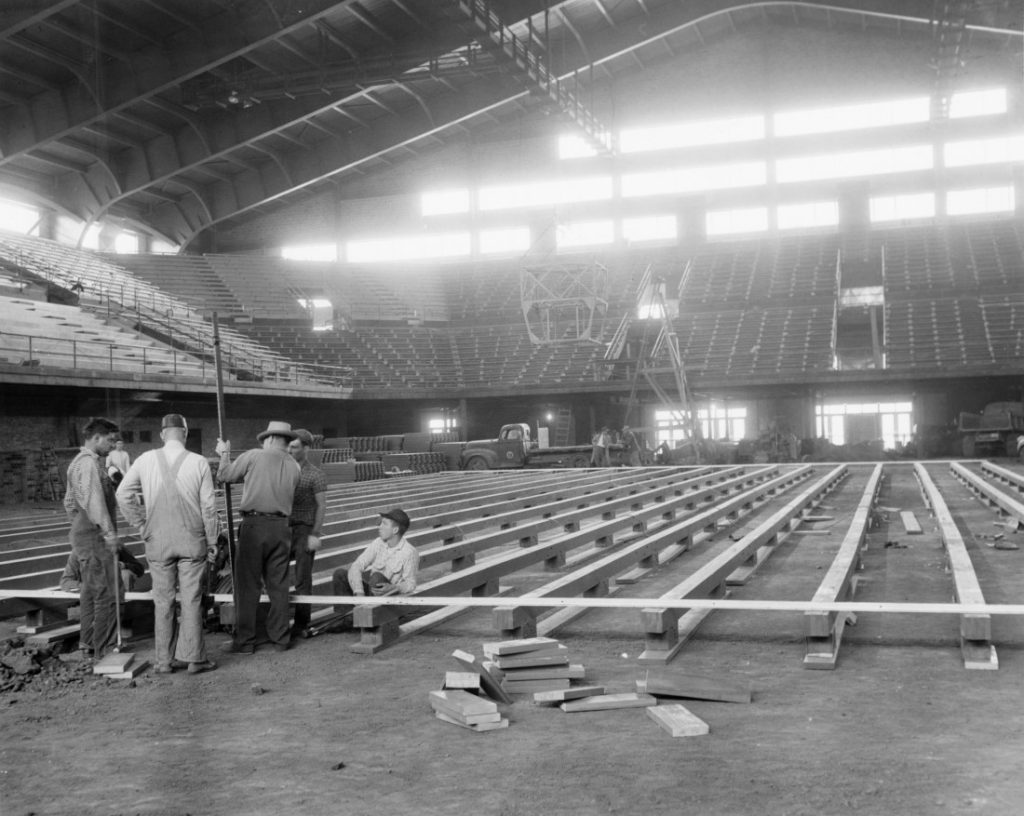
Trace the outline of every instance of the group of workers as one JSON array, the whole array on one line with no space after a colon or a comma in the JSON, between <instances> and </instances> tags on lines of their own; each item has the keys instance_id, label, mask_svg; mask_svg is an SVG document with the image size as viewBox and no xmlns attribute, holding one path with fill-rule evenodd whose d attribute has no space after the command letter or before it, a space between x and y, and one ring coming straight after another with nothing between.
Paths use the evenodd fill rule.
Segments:
<instances>
[{"instance_id":1,"label":"group of workers","mask_svg":"<svg viewBox=\"0 0 1024 816\"><path fill-rule=\"evenodd\" d=\"M609 450L613 445L618 445L624 448L627 458L626 465L633 467L640 466L642 462L641 455L641 440L636 433L627 425L623 425L621 432L612 431L608 426L603 426L593 435L592 443L591 465L597 467L606 467L611 465Z\"/></svg>"},{"instance_id":2,"label":"group of workers","mask_svg":"<svg viewBox=\"0 0 1024 816\"><path fill-rule=\"evenodd\" d=\"M97 659L113 649L117 640L116 603L122 588L115 564L140 564L121 545L116 528L117 508L142 537L151 578L154 609L155 673L167 674L183 669L194 675L216 669L205 645L203 596L208 590L209 563L216 559L219 527L212 470L205 457L184 448L189 428L182 414L173 413L162 417L161 447L143 453L135 462L112 455L118 442L119 426L105 418L91 419L84 428L82 449L69 466L64 505L71 521L70 542L79 580L82 650ZM289 603L289 564L294 561L295 593L312 594L314 556L320 545L326 507L326 477L307 458L313 435L286 422L273 421L256 437L261 447L245 451L232 462L230 441L218 439L216 481L225 484L242 483L239 536L232 566L236 606L234 636L220 648L225 652L248 655L257 649L257 611L262 590L270 599L265 628L266 639L276 651L287 651L310 627L311 606L297 603L292 618ZM405 511L396 508L380 514L377 539L348 567L334 571L333 586L335 595L408 594L416 588L419 553L403 538L411 523Z\"/></svg>"}]
</instances>

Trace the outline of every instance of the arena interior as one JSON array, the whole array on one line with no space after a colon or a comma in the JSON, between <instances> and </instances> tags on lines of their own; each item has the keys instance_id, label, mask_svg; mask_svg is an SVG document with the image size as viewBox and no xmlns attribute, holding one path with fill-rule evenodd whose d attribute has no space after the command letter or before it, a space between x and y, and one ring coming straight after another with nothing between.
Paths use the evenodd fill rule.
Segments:
<instances>
[{"instance_id":1,"label":"arena interior","mask_svg":"<svg viewBox=\"0 0 1024 816\"><path fill-rule=\"evenodd\" d=\"M1024 747L1018 675L1024 668L1024 114L1024 9L1019 0L159 0L28 0L0 4L0 585L0 812L14 814L830 814L1017 814L1024 792L1015 758ZM152 673L152 604L144 593L125 597L122 649L137 661L114 680L76 660L76 597L56 589L69 551L65 476L91 416L114 420L131 459L160 444L162 416L188 417L188 448L215 461L218 437L242 452L272 420L307 429L330 487L312 594L332 596L331 577L372 541L379 512L404 506L421 561L417 591L394 604L358 606L345 632L317 631L285 654L226 655L203 677ZM230 636L233 597L211 590L207 642ZM488 711L482 720L434 704L455 689ZM517 666L509 655L533 637L548 650ZM123 544L144 562L146 545L121 519ZM591 452L602 429L611 434L607 461ZM313 623L330 621L332 606L317 605ZM231 491L218 490L226 530Z\"/></svg>"}]
</instances>

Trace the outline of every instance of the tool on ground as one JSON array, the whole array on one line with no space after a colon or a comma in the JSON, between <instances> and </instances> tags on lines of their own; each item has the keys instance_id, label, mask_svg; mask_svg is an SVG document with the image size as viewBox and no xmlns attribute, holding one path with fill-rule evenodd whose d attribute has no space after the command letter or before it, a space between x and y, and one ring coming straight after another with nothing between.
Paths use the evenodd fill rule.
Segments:
<instances>
[{"instance_id":1,"label":"tool on ground","mask_svg":"<svg viewBox=\"0 0 1024 816\"><path fill-rule=\"evenodd\" d=\"M113 653L121 653L122 644L120 593L120 584L119 561L116 549L113 556L115 587L114 586L115 604L116 644L113 649Z\"/></svg>"},{"instance_id":2,"label":"tool on ground","mask_svg":"<svg viewBox=\"0 0 1024 816\"><path fill-rule=\"evenodd\" d=\"M341 624L354 613L354 607L346 612L333 614L314 625L310 625L303 630L302 637L307 638L311 638L330 631ZM384 597L398 593L397 588L393 588L375 597Z\"/></svg>"}]
</instances>

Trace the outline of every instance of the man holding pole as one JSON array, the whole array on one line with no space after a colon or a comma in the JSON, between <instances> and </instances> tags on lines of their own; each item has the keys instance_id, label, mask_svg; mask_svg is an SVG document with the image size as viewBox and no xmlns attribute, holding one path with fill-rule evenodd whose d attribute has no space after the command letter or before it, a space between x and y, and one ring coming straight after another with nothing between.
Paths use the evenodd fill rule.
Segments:
<instances>
[{"instance_id":1,"label":"man holding pole","mask_svg":"<svg viewBox=\"0 0 1024 816\"><path fill-rule=\"evenodd\" d=\"M203 629L202 599L208 554L216 547L219 526L211 470L204 456L184 450L188 429L184 416L170 413L163 417L161 435L163 448L146 452L129 468L115 495L125 519L140 529L152 577L155 623L155 673L166 673L186 667L190 675L214 670L217 665L207 658ZM176 591L181 596L181 621L173 656L171 650L174 633L174 603Z\"/></svg>"},{"instance_id":2,"label":"man holding pole","mask_svg":"<svg viewBox=\"0 0 1024 816\"><path fill-rule=\"evenodd\" d=\"M295 491L301 476L300 465L289 455L287 445L297 436L288 422L270 421L267 429L256 437L263 447L243 452L234 463L230 461L230 442L218 439L216 451L221 457L216 479L223 483L244 482L240 510L242 519L234 568L234 584L237 601L235 638L222 647L225 652L252 654L256 646L256 620L262 583L270 599L270 608L266 623L267 635L276 650L285 651L290 647L288 570L291 541L288 519L292 512Z\"/></svg>"},{"instance_id":3,"label":"man holding pole","mask_svg":"<svg viewBox=\"0 0 1024 816\"><path fill-rule=\"evenodd\" d=\"M113 449L118 426L106 418L91 418L83 429L83 446L68 468L66 493L63 502L71 524L69 536L72 551L77 557L81 568L80 617L82 649L98 660L114 647L118 635L115 605L118 588L115 566L118 543L116 524L116 504L113 485L100 461Z\"/></svg>"}]
</instances>

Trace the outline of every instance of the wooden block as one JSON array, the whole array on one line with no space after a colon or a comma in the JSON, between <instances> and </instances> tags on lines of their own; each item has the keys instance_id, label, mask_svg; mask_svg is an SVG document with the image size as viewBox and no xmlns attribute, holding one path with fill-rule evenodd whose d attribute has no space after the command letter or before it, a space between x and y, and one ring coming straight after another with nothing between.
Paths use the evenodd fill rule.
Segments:
<instances>
[{"instance_id":1,"label":"wooden block","mask_svg":"<svg viewBox=\"0 0 1024 816\"><path fill-rule=\"evenodd\" d=\"M491 658L508 655L540 651L547 649L566 648L556 639L545 637L535 637L523 639L483 643L482 648L484 656Z\"/></svg>"},{"instance_id":2,"label":"wooden block","mask_svg":"<svg viewBox=\"0 0 1024 816\"><path fill-rule=\"evenodd\" d=\"M432 704L435 702L457 711L462 715L466 716L495 713L498 711L496 703L461 690L435 690L428 693Z\"/></svg>"},{"instance_id":3,"label":"wooden block","mask_svg":"<svg viewBox=\"0 0 1024 816\"><path fill-rule=\"evenodd\" d=\"M464 724L453 718L448 716L441 712L435 711L436 718L445 722L470 730L480 732L498 730L503 729L508 727L509 723L508 719L503 718L496 722L488 723Z\"/></svg>"},{"instance_id":4,"label":"wooden block","mask_svg":"<svg viewBox=\"0 0 1024 816\"><path fill-rule=\"evenodd\" d=\"M26 640L26 644L32 646L40 646L80 636L80 624L74 623L52 630L31 635Z\"/></svg>"},{"instance_id":5,"label":"wooden block","mask_svg":"<svg viewBox=\"0 0 1024 816\"><path fill-rule=\"evenodd\" d=\"M579 686L566 689L537 692L534 695L534 704L560 703L570 700L605 694L605 686L593 685L588 686Z\"/></svg>"},{"instance_id":6,"label":"wooden block","mask_svg":"<svg viewBox=\"0 0 1024 816\"><path fill-rule=\"evenodd\" d=\"M909 534L922 534L923 531L913 512L914 511L900 511L900 517L906 533Z\"/></svg>"},{"instance_id":7,"label":"wooden block","mask_svg":"<svg viewBox=\"0 0 1024 816\"><path fill-rule=\"evenodd\" d=\"M149 668L150 664L148 661L142 661L140 662L131 664L126 671L113 673L106 673L104 676L109 679L116 679L120 680L129 679L133 679L144 671Z\"/></svg>"},{"instance_id":8,"label":"wooden block","mask_svg":"<svg viewBox=\"0 0 1024 816\"><path fill-rule=\"evenodd\" d=\"M93 670L93 674L113 674L125 672L134 660L134 653L113 653L105 656L94 665Z\"/></svg>"},{"instance_id":9,"label":"wooden block","mask_svg":"<svg viewBox=\"0 0 1024 816\"><path fill-rule=\"evenodd\" d=\"M727 702L749 703L752 699L749 684L743 681L666 671L648 671L644 678L636 680L637 692L658 696L696 699Z\"/></svg>"},{"instance_id":10,"label":"wooden block","mask_svg":"<svg viewBox=\"0 0 1024 816\"><path fill-rule=\"evenodd\" d=\"M449 671L445 673L443 689L480 690L480 675L475 672L459 672Z\"/></svg>"},{"instance_id":11,"label":"wooden block","mask_svg":"<svg viewBox=\"0 0 1024 816\"><path fill-rule=\"evenodd\" d=\"M548 679L546 680L526 680L516 681L502 680L502 687L508 694L522 694L526 693L531 694L539 692L569 688L571 682L567 679Z\"/></svg>"},{"instance_id":12,"label":"wooden block","mask_svg":"<svg viewBox=\"0 0 1024 816\"><path fill-rule=\"evenodd\" d=\"M555 651L547 652L536 655L529 655L506 657L494 657L494 664L502 670L569 665L570 659L567 650L561 652Z\"/></svg>"},{"instance_id":13,"label":"wooden block","mask_svg":"<svg viewBox=\"0 0 1024 816\"><path fill-rule=\"evenodd\" d=\"M708 734L710 730L708 724L693 714L683 706L679 704L670 704L647 708L647 715L673 737L695 736Z\"/></svg>"},{"instance_id":14,"label":"wooden block","mask_svg":"<svg viewBox=\"0 0 1024 816\"><path fill-rule=\"evenodd\" d=\"M457 707L449 707L441 702L436 700L431 700L431 706L435 712L440 712L466 725L483 723L488 722L496 722L501 719L501 714L497 711L489 713L474 714L470 715L463 714Z\"/></svg>"},{"instance_id":15,"label":"wooden block","mask_svg":"<svg viewBox=\"0 0 1024 816\"><path fill-rule=\"evenodd\" d=\"M488 669L477 663L475 656L462 650L455 650L451 656L467 671L478 673L481 679L481 690L495 701L506 703L512 703L511 697L501 688L499 681Z\"/></svg>"},{"instance_id":16,"label":"wooden block","mask_svg":"<svg viewBox=\"0 0 1024 816\"><path fill-rule=\"evenodd\" d=\"M585 679L585 667L581 664L572 664L565 666L531 668L508 670L504 672L503 682L515 681L562 679Z\"/></svg>"},{"instance_id":17,"label":"wooden block","mask_svg":"<svg viewBox=\"0 0 1024 816\"><path fill-rule=\"evenodd\" d=\"M39 624L27 624L18 626L16 630L18 634L32 635L41 634L59 629L64 629L68 628L67 618L64 618L59 620L51 621L47 623Z\"/></svg>"},{"instance_id":18,"label":"wooden block","mask_svg":"<svg viewBox=\"0 0 1024 816\"><path fill-rule=\"evenodd\" d=\"M656 706L658 701L652 695L632 693L615 693L589 697L565 702L560 705L561 709L567 713L607 710L629 708Z\"/></svg>"}]
</instances>

